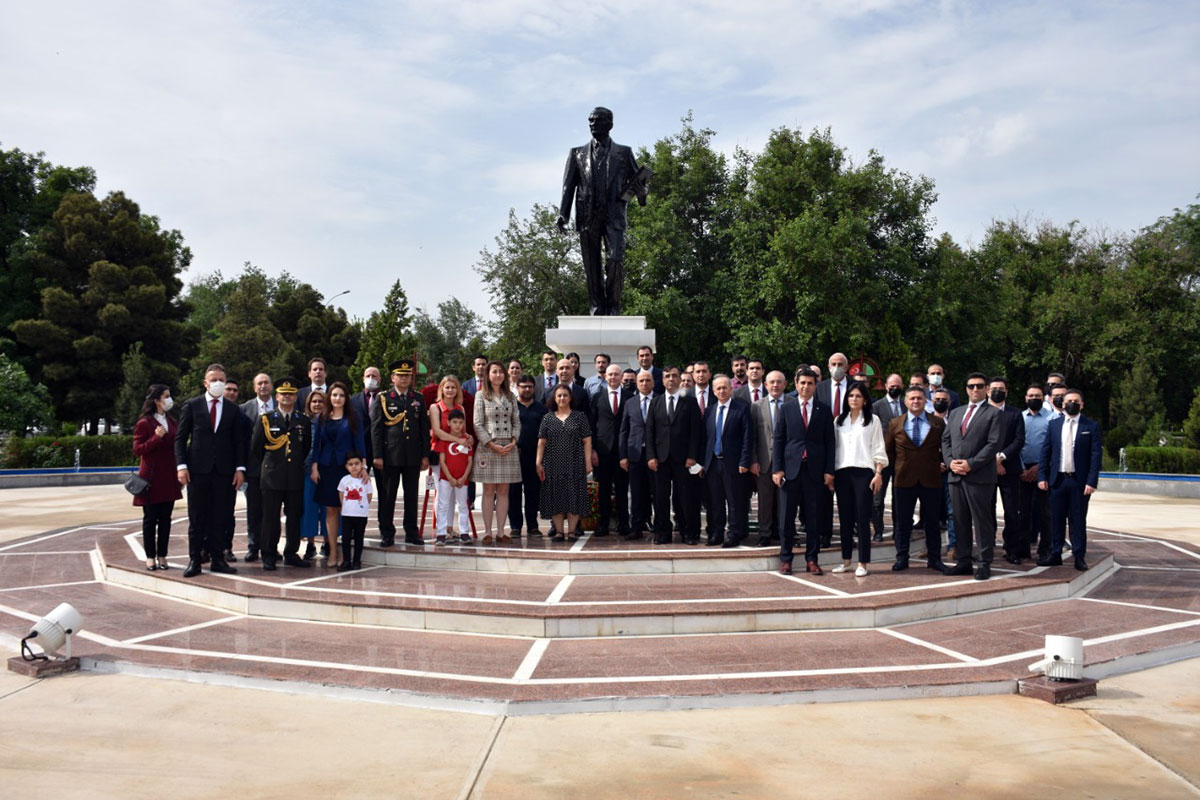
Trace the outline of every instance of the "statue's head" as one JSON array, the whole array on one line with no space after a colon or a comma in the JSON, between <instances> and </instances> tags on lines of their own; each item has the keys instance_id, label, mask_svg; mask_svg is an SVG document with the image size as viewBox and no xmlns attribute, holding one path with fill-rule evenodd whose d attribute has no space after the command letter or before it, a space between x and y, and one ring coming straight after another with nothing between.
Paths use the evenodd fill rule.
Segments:
<instances>
[{"instance_id":1,"label":"statue's head","mask_svg":"<svg viewBox=\"0 0 1200 800\"><path fill-rule=\"evenodd\" d=\"M606 139L613 126L613 114L611 110L603 107L595 107L589 115L588 119L590 132L595 139L600 140Z\"/></svg>"}]
</instances>

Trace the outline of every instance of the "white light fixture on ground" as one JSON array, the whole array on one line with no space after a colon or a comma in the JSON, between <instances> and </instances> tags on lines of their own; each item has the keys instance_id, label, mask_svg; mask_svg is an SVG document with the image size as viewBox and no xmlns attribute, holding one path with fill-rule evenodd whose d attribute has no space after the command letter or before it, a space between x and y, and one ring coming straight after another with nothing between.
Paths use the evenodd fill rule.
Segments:
<instances>
[{"instance_id":1,"label":"white light fixture on ground","mask_svg":"<svg viewBox=\"0 0 1200 800\"><path fill-rule=\"evenodd\" d=\"M1047 635L1045 639L1044 659L1027 666L1030 671L1040 671L1053 680L1079 680L1083 678L1084 657L1083 652L1083 642L1081 638L1067 636Z\"/></svg>"},{"instance_id":2,"label":"white light fixture on ground","mask_svg":"<svg viewBox=\"0 0 1200 800\"><path fill-rule=\"evenodd\" d=\"M33 625L28 635L21 640L21 654L26 661L45 660L50 656L63 660L71 660L71 637L82 630L83 619L79 612L67 603L61 603L52 611ZM36 644L43 652L39 654L32 651L31 644ZM65 655L60 655L59 651L65 648Z\"/></svg>"}]
</instances>

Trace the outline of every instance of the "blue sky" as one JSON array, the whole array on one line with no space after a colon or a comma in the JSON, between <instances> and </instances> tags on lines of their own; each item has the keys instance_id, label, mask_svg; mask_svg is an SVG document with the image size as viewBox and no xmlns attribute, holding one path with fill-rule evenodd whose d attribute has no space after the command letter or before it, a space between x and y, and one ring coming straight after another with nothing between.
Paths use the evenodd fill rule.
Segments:
<instances>
[{"instance_id":1,"label":"blue sky","mask_svg":"<svg viewBox=\"0 0 1200 800\"><path fill-rule=\"evenodd\" d=\"M556 203L566 149L587 140L586 115L595 104L615 110L614 139L639 148L679 130L681 117L693 110L696 125L716 129L715 147L760 149L773 127L826 128L860 162L872 147L893 167L936 180L935 228L963 243L978 242L992 219L1019 216L1119 233L1133 230L1191 202L1200 188L1200 3L894 2L883 0L550 3L515 0L484 2L44 2L7 4L0 36L0 146L44 151L54 163L95 167L101 192L119 188L184 235L195 256L191 273L237 272L246 260L272 273L287 270L327 294L352 289L337 302L359 317L376 309L394 278L402 279L412 305L432 307L453 294L491 317L473 265L503 227L510 207L523 217L535 202Z\"/></svg>"}]
</instances>

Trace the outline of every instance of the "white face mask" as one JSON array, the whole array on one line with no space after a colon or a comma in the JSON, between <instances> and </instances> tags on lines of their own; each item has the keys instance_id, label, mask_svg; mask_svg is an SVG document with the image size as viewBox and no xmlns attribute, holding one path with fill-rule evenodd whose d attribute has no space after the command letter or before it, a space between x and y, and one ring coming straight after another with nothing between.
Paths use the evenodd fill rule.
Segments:
<instances>
[{"instance_id":1,"label":"white face mask","mask_svg":"<svg viewBox=\"0 0 1200 800\"><path fill-rule=\"evenodd\" d=\"M365 389L369 391L373 391L377 389L379 385L379 381L374 378L365 378L364 383Z\"/></svg>"},{"instance_id":2,"label":"white face mask","mask_svg":"<svg viewBox=\"0 0 1200 800\"><path fill-rule=\"evenodd\" d=\"M939 374L928 374L928 380L931 386L937 387L942 385L943 381L943 375Z\"/></svg>"},{"instance_id":3,"label":"white face mask","mask_svg":"<svg viewBox=\"0 0 1200 800\"><path fill-rule=\"evenodd\" d=\"M831 369L831 377L834 382L839 382L842 380L846 373L845 367L841 366L836 366Z\"/></svg>"},{"instance_id":4,"label":"white face mask","mask_svg":"<svg viewBox=\"0 0 1200 800\"><path fill-rule=\"evenodd\" d=\"M207 392L214 399L222 397L224 391L225 385L224 381L211 381L208 383Z\"/></svg>"},{"instance_id":5,"label":"white face mask","mask_svg":"<svg viewBox=\"0 0 1200 800\"><path fill-rule=\"evenodd\" d=\"M173 407L173 397L166 397L163 401L163 409L164 413L171 410Z\"/></svg>"}]
</instances>

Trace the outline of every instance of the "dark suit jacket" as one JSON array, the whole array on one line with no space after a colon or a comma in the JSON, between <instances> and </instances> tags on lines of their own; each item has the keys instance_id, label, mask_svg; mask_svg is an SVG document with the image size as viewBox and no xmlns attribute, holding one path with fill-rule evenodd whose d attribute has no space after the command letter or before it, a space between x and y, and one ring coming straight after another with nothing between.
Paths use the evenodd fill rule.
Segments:
<instances>
[{"instance_id":1,"label":"dark suit jacket","mask_svg":"<svg viewBox=\"0 0 1200 800\"><path fill-rule=\"evenodd\" d=\"M306 464L311 445L312 421L307 415L295 411L287 417L278 408L265 416L272 436L276 438L286 433L289 439L288 445L275 450L266 450L266 432L263 427L263 416L256 417L253 423L249 459L260 466L260 483L263 488L275 491L304 490L304 481L309 473Z\"/></svg>"},{"instance_id":2,"label":"dark suit jacket","mask_svg":"<svg viewBox=\"0 0 1200 800\"><path fill-rule=\"evenodd\" d=\"M695 398L699 409L701 395L703 394L704 398L704 402L702 414L706 412L707 408L717 403L716 398L710 383L702 392L698 387L694 387L688 392Z\"/></svg>"},{"instance_id":3,"label":"dark suit jacket","mask_svg":"<svg viewBox=\"0 0 1200 800\"><path fill-rule=\"evenodd\" d=\"M240 408L250 423L249 428L250 435L259 422L260 416L257 397L254 397L241 404ZM246 465L246 473L247 477L255 477L259 475L260 466L259 459L250 456ZM275 404L273 397L270 404L274 410Z\"/></svg>"},{"instance_id":4,"label":"dark suit jacket","mask_svg":"<svg viewBox=\"0 0 1200 800\"><path fill-rule=\"evenodd\" d=\"M834 419L829 407L814 399L807 428L804 424L800 400L796 398L783 403L777 418L772 449L772 472L783 472L786 480L792 480L800 475L802 466L806 467L810 478L822 482L825 474L834 475L835 449Z\"/></svg>"},{"instance_id":5,"label":"dark suit jacket","mask_svg":"<svg viewBox=\"0 0 1200 800\"><path fill-rule=\"evenodd\" d=\"M983 401L972 417L964 437L961 433L961 426L970 404L965 405L951 411L946 421L946 426L942 439L942 456L948 471L952 460L963 459L969 461L970 471L966 476L955 475L952 471L947 474L950 482L964 482L974 484L995 484L997 479L996 460L1001 434L1001 412Z\"/></svg>"},{"instance_id":6,"label":"dark suit jacket","mask_svg":"<svg viewBox=\"0 0 1200 800\"><path fill-rule=\"evenodd\" d=\"M1022 465L1020 454L1024 446L1025 436L1025 425L1019 410L1007 406L1001 409L1001 431L998 452L1002 452L1005 457L1004 465L1005 475L997 475L997 482L1001 484L1014 485L1018 483Z\"/></svg>"},{"instance_id":7,"label":"dark suit jacket","mask_svg":"<svg viewBox=\"0 0 1200 800\"><path fill-rule=\"evenodd\" d=\"M770 411L770 395L766 394L756 403L751 403L751 415L755 428L755 447L756 455L755 462L759 464L761 474L769 476L772 471L772 454L774 430L772 426ZM795 401L780 397L780 406L776 413L782 413L782 403Z\"/></svg>"},{"instance_id":8,"label":"dark suit jacket","mask_svg":"<svg viewBox=\"0 0 1200 800\"><path fill-rule=\"evenodd\" d=\"M627 459L635 463L642 462L645 458L646 434L646 422L642 419L641 406L641 394L635 391L624 405L619 436L618 453L621 460ZM649 403L653 404L653 392ZM648 419L649 413L649 407L646 414Z\"/></svg>"},{"instance_id":9,"label":"dark suit jacket","mask_svg":"<svg viewBox=\"0 0 1200 800\"><path fill-rule=\"evenodd\" d=\"M174 445L176 464L186 464L190 472L198 474L212 473L231 477L238 467L246 467L249 439L249 425L237 404L222 398L220 424L215 432L210 423L208 398L206 394L188 400L180 410L180 417Z\"/></svg>"},{"instance_id":10,"label":"dark suit jacket","mask_svg":"<svg viewBox=\"0 0 1200 800\"><path fill-rule=\"evenodd\" d=\"M734 390L733 397L742 399L753 405L754 401L750 386L748 383ZM764 383L760 388L759 395L759 400L769 396Z\"/></svg>"},{"instance_id":11,"label":"dark suit jacket","mask_svg":"<svg viewBox=\"0 0 1200 800\"><path fill-rule=\"evenodd\" d=\"M571 149L565 167L559 213L565 219L570 218L573 200L575 205L575 231L583 231L591 221L594 193L600 193L598 206L603 206L607 225L620 231L627 228L626 203L621 198L626 186L638 171L632 149L627 146L618 144L610 139L607 154L607 181L605 186L596 186L593 181L592 142Z\"/></svg>"},{"instance_id":12,"label":"dark suit jacket","mask_svg":"<svg viewBox=\"0 0 1200 800\"><path fill-rule=\"evenodd\" d=\"M908 414L892 418L885 431L885 446L893 471L893 485L899 488L910 488L918 485L927 488L940 488L942 484L941 471L942 463L941 444L945 428L945 421L932 414L926 413L929 426L923 435L921 445L917 448L905 430Z\"/></svg>"},{"instance_id":13,"label":"dark suit jacket","mask_svg":"<svg viewBox=\"0 0 1200 800\"><path fill-rule=\"evenodd\" d=\"M853 377L847 376L845 379L845 386L842 391L841 403L842 407L835 410L833 408L833 383L831 378L827 378L819 382L816 387L815 400L822 403L832 411L835 418L849 408L845 398L850 388L856 382Z\"/></svg>"},{"instance_id":14,"label":"dark suit jacket","mask_svg":"<svg viewBox=\"0 0 1200 800\"><path fill-rule=\"evenodd\" d=\"M678 398L673 418L668 412L668 398L665 394L655 397L651 403L646 428L646 460L656 459L661 462L673 461L681 463L687 459L700 460L704 443L701 415L695 397L683 396Z\"/></svg>"},{"instance_id":15,"label":"dark suit jacket","mask_svg":"<svg viewBox=\"0 0 1200 800\"><path fill-rule=\"evenodd\" d=\"M1076 477L1092 488L1097 487L1102 457L1101 450L1101 433L1099 424L1094 420L1080 415L1075 438L1074 461ZM1039 481L1046 480L1052 486L1059 473L1061 461L1061 449L1062 429L1066 416L1053 418L1048 425L1039 466Z\"/></svg>"},{"instance_id":16,"label":"dark suit jacket","mask_svg":"<svg viewBox=\"0 0 1200 800\"><path fill-rule=\"evenodd\" d=\"M950 404L950 411L960 406L961 403L959 394L955 390L945 387L948 393ZM926 394L927 400L932 401L932 394L933 390L930 388L926 388Z\"/></svg>"},{"instance_id":17,"label":"dark suit jacket","mask_svg":"<svg viewBox=\"0 0 1200 800\"><path fill-rule=\"evenodd\" d=\"M619 449L619 436L625 404L631 393L623 388L618 388L618 412L614 415L611 405L611 394L606 382L601 390L590 398L589 416L592 428L593 447L599 456L617 456Z\"/></svg>"},{"instance_id":18,"label":"dark suit jacket","mask_svg":"<svg viewBox=\"0 0 1200 800\"><path fill-rule=\"evenodd\" d=\"M736 465L748 469L756 459L754 443L755 430L749 403L739 398L731 398L723 423L721 439L724 459L728 462L736 460ZM705 470L709 469L713 460L716 437L716 421L719 403L715 401L706 411L704 418L705 446L702 464Z\"/></svg>"},{"instance_id":19,"label":"dark suit jacket","mask_svg":"<svg viewBox=\"0 0 1200 800\"><path fill-rule=\"evenodd\" d=\"M370 424L370 408L366 401L365 391L360 391L351 397L350 402L357 414L361 424L367 426L368 430L365 435L366 461L366 467L369 471L373 464L373 438L369 430ZM376 392L376 397L383 393L383 389Z\"/></svg>"},{"instance_id":20,"label":"dark suit jacket","mask_svg":"<svg viewBox=\"0 0 1200 800\"><path fill-rule=\"evenodd\" d=\"M307 398L312 390L311 384L310 384L303 387L298 390L295 408L303 412L305 407ZM332 383L327 378L326 389L326 399Z\"/></svg>"}]
</instances>

